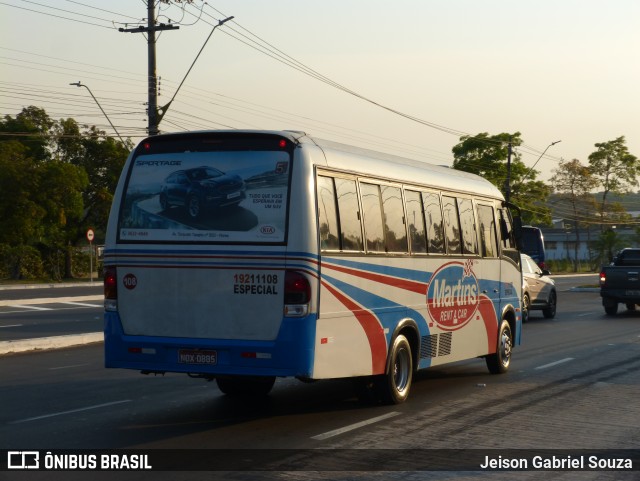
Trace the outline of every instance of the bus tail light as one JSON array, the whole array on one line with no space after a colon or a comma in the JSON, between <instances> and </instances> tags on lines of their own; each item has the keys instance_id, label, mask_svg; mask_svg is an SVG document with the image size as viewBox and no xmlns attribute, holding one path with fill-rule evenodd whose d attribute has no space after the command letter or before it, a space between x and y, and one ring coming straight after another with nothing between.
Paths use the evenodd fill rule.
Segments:
<instances>
[{"instance_id":1,"label":"bus tail light","mask_svg":"<svg viewBox=\"0 0 640 481\"><path fill-rule=\"evenodd\" d=\"M286 270L285 275L284 300L284 313L285 317L303 317L307 315L309 311L309 304L311 297L311 289L310 284L306 277L301 272Z\"/></svg>"},{"instance_id":2,"label":"bus tail light","mask_svg":"<svg viewBox=\"0 0 640 481\"><path fill-rule=\"evenodd\" d=\"M104 271L104 306L106 311L117 311L117 272L115 267L106 267Z\"/></svg>"}]
</instances>

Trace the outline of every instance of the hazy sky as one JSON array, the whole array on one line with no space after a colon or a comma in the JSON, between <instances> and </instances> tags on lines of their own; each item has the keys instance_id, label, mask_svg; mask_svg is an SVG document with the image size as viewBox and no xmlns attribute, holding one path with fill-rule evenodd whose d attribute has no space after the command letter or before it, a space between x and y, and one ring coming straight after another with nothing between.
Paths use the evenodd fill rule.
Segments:
<instances>
[{"instance_id":1,"label":"hazy sky","mask_svg":"<svg viewBox=\"0 0 640 481\"><path fill-rule=\"evenodd\" d=\"M197 0L189 7L162 5L159 21L179 24L181 29L162 32L157 40L157 73L161 80L160 106L170 100L217 20L232 15L236 18L216 30L160 125L161 131L219 128L298 129L320 137L376 149L450 166L452 148L463 134L521 132L525 145L520 150L526 165L532 166L549 143L559 140L535 166L547 179L561 158L586 161L595 144L625 135L630 152L640 157L640 3L636 0L391 0L213 0L205 4ZM146 3L140 0L1 0L0 9L0 115L14 115L27 105L43 107L55 119L71 117L113 133L87 90L68 85L79 80L88 85L121 134L137 141L145 135L147 88L147 42L142 33L120 33L117 27L133 27L146 18ZM311 77L299 69L315 73L385 107L445 128L441 130L403 117Z\"/></svg>"}]
</instances>

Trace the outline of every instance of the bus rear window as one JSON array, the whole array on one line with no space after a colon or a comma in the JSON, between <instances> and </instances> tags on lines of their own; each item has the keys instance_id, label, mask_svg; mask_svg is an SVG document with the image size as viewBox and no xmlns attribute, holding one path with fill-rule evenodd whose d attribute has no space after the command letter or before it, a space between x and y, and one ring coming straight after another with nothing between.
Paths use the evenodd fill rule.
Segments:
<instances>
[{"instance_id":1,"label":"bus rear window","mask_svg":"<svg viewBox=\"0 0 640 481\"><path fill-rule=\"evenodd\" d=\"M121 203L118 227L118 242L241 243L284 243L286 239L286 228L291 162L291 153L287 150L242 150L235 146L232 150L208 149L190 149L180 142L172 149L170 143L165 142L157 151L137 151L131 163L125 190Z\"/></svg>"}]
</instances>

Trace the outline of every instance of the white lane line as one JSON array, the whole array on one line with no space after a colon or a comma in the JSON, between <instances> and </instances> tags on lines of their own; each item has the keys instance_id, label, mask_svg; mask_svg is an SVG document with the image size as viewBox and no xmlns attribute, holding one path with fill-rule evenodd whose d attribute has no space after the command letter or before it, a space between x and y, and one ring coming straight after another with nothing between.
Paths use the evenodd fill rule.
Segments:
<instances>
[{"instance_id":1,"label":"white lane line","mask_svg":"<svg viewBox=\"0 0 640 481\"><path fill-rule=\"evenodd\" d=\"M75 302L61 302L61 304L76 306L87 307L99 308L103 308L105 306L101 304L94 304Z\"/></svg>"},{"instance_id":2,"label":"white lane line","mask_svg":"<svg viewBox=\"0 0 640 481\"><path fill-rule=\"evenodd\" d=\"M538 370L545 369L551 367L564 363L574 360L574 358L564 358L566 359L559 360L545 365L539 366L534 369Z\"/></svg>"},{"instance_id":3,"label":"white lane line","mask_svg":"<svg viewBox=\"0 0 640 481\"><path fill-rule=\"evenodd\" d=\"M44 304L65 302L100 301L104 300L104 294L101 295L72 296L70 297L46 298L36 298L15 300L0 300L0 306L9 306L14 307L19 306Z\"/></svg>"},{"instance_id":4,"label":"white lane line","mask_svg":"<svg viewBox=\"0 0 640 481\"><path fill-rule=\"evenodd\" d=\"M51 310L53 309L49 308L39 307L28 305L8 305L8 307L15 308L30 310L44 311Z\"/></svg>"},{"instance_id":5,"label":"white lane line","mask_svg":"<svg viewBox=\"0 0 640 481\"><path fill-rule=\"evenodd\" d=\"M14 324L12 325L6 325L0 326L0 328L4 328L17 327L21 327L24 325L22 324Z\"/></svg>"},{"instance_id":6,"label":"white lane line","mask_svg":"<svg viewBox=\"0 0 640 481\"><path fill-rule=\"evenodd\" d=\"M89 365L89 363L85 363L83 364L69 365L65 366L55 367L48 368L48 370L57 370L74 368L78 367L87 366Z\"/></svg>"},{"instance_id":7,"label":"white lane line","mask_svg":"<svg viewBox=\"0 0 640 481\"><path fill-rule=\"evenodd\" d=\"M391 412L386 414L344 427L311 437L311 439L322 440L342 434L365 426L400 415L400 412Z\"/></svg>"},{"instance_id":8,"label":"white lane line","mask_svg":"<svg viewBox=\"0 0 640 481\"><path fill-rule=\"evenodd\" d=\"M53 413L45 415L33 417L15 421L10 422L9 424L18 424L37 420L49 418L62 415L80 412L96 409L104 407L116 405L131 402L131 400L123 400L91 406L65 411Z\"/></svg>"}]
</instances>

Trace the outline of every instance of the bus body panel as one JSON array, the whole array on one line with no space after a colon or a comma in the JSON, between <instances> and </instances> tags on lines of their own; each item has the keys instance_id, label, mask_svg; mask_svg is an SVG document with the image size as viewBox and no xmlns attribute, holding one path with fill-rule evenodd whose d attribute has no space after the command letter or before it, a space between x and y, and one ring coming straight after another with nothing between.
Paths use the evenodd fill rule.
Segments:
<instances>
[{"instance_id":1,"label":"bus body panel","mask_svg":"<svg viewBox=\"0 0 640 481\"><path fill-rule=\"evenodd\" d=\"M495 353L499 324L507 310L519 313L521 281L518 265L505 268L505 260L469 256L349 253L324 251L320 246L316 181L319 169L346 173L356 179L381 177L400 186L420 186L477 197L498 208L502 199L496 188L476 176L443 168L351 148L289 132L249 133L274 136L296 145L291 151L290 180L286 193L279 184L269 187L266 175L245 176L245 198L236 205L242 216L248 211L262 217L264 200L270 201L269 189L286 195L286 216L265 217L277 221L287 218L279 242L262 242L260 228L268 240L272 223L264 222L237 234L242 242L202 241L201 235L227 236L225 229L209 232L194 221L192 230L182 230L165 218L183 220L189 213L187 206L170 206L162 212L155 191L145 193L145 199L124 205L132 185L127 173L140 166L131 165L141 155L139 149L128 158L115 194L106 240L105 267L116 269L117 307L105 312L105 361L106 367L135 369L145 372L180 372L213 377L220 375L285 376L319 379L384 374L387 368L387 354L398 324L405 322L417 329L417 367L423 368ZM286 271L302 273L309 283L311 295L305 316L291 318L283 314ZM125 232L120 223L126 206L149 224ZM515 316L516 343L520 342L520 315ZM174 232L180 241L172 242L168 233ZM221 132L228 137L247 132ZM198 134L215 138L216 131ZM152 236L147 242L138 237L142 234ZM279 156L276 165L284 163Z\"/></svg>"}]
</instances>

